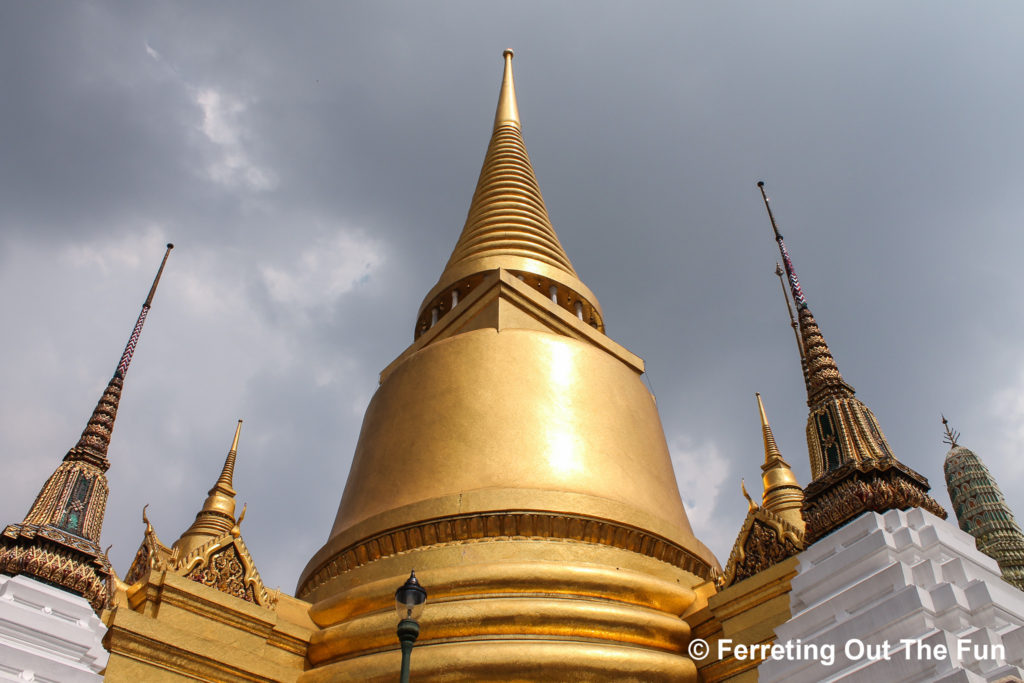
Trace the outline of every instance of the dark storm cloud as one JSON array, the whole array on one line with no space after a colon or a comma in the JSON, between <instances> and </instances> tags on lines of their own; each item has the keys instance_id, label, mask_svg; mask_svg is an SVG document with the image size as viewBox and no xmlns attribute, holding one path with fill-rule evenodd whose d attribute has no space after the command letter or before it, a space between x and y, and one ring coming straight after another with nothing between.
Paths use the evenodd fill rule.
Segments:
<instances>
[{"instance_id":1,"label":"dark storm cloud","mask_svg":"<svg viewBox=\"0 0 1024 683\"><path fill-rule=\"evenodd\" d=\"M930 478L943 502L939 411L946 411L998 476L1012 507L1024 511L1024 469L1016 456L1024 442L1024 371L1020 296L1022 145L1018 9L870 3L840 8L802 5L534 4L494 7L475 4L37 4L6 7L0 26L2 158L0 162L0 290L5 313L2 424L10 448L0 456L19 491L0 502L1 521L20 520L39 486L75 439L115 362L167 239L177 243L128 381L111 452L111 494L104 537L123 573L140 538L143 503L167 544L186 528L220 469L237 417L245 418L235 487L249 508L243 531L267 583L287 589L330 530L367 400L381 370L410 342L419 301L437 279L462 226L490 133L503 47L513 47L523 132L554 224L577 270L603 304L610 335L644 358L694 525L723 560L745 509L737 480L756 481L761 449L753 391L761 391L783 453L807 483L804 395L795 347L773 271L777 255L755 182L764 178L813 309L845 375L876 413L898 457Z\"/></svg>"}]
</instances>

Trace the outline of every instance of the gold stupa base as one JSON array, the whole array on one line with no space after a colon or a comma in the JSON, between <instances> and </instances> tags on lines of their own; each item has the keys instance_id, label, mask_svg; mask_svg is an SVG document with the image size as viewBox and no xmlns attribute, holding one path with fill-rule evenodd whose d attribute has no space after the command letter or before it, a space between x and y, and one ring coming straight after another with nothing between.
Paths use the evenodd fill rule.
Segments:
<instances>
[{"instance_id":1,"label":"gold stupa base","mask_svg":"<svg viewBox=\"0 0 1024 683\"><path fill-rule=\"evenodd\" d=\"M312 638L307 656L311 667L299 680L306 683L340 680L394 681L400 666L393 593L413 568L429 595L412 661L413 678L424 681L555 681L578 680L653 681L697 681L696 667L685 655L691 629L680 616L696 601L694 587L704 581L695 574L646 555L616 547L571 540L518 538L485 539L423 547L370 562L337 576L316 592L326 596L314 604L310 614L320 629Z\"/></svg>"}]
</instances>

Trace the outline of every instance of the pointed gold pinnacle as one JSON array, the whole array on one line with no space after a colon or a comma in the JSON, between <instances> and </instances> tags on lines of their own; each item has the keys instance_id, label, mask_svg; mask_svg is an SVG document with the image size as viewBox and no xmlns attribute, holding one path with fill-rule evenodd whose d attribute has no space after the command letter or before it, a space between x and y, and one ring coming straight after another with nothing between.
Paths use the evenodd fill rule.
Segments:
<instances>
[{"instance_id":1,"label":"pointed gold pinnacle","mask_svg":"<svg viewBox=\"0 0 1024 683\"><path fill-rule=\"evenodd\" d=\"M512 64L513 50L507 49L503 52L504 64L504 71L494 124L495 129L504 124L510 124L519 129L520 122L513 77Z\"/></svg>"}]
</instances>

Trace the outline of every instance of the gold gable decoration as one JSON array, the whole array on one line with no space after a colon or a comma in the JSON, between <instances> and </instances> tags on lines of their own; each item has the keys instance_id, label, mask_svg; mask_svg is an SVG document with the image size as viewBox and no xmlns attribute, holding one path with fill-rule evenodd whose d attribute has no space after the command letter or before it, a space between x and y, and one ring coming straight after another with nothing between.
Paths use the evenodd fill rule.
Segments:
<instances>
[{"instance_id":1,"label":"gold gable decoration","mask_svg":"<svg viewBox=\"0 0 1024 683\"><path fill-rule=\"evenodd\" d=\"M780 516L754 503L749 510L729 556L724 572L718 582L721 589L755 575L784 560L801 552L805 547L804 534L802 530L791 524Z\"/></svg>"},{"instance_id":2,"label":"gold gable decoration","mask_svg":"<svg viewBox=\"0 0 1024 683\"><path fill-rule=\"evenodd\" d=\"M268 591L241 536L240 525L245 516L245 506L236 521L234 516L235 494L233 487L233 475L242 421L239 419L230 449L221 472L194 522L170 548L160 542L143 508L143 519L146 529L142 543L125 578L125 583L131 586L142 580L152 571L167 571L262 607L274 609L277 602L276 592Z\"/></svg>"},{"instance_id":3,"label":"gold gable decoration","mask_svg":"<svg viewBox=\"0 0 1024 683\"><path fill-rule=\"evenodd\" d=\"M164 545L157 536L151 523L146 514L147 504L143 509L142 515L146 528L143 540L124 579L124 583L130 586L138 582L151 570L165 570L171 555L171 549Z\"/></svg>"},{"instance_id":4,"label":"gold gable decoration","mask_svg":"<svg viewBox=\"0 0 1024 683\"><path fill-rule=\"evenodd\" d=\"M230 534L208 542L180 559L172 555L172 572L227 594L273 610L277 602L276 596L267 590L257 570L253 559L241 537L239 526L245 514L245 507Z\"/></svg>"}]
</instances>

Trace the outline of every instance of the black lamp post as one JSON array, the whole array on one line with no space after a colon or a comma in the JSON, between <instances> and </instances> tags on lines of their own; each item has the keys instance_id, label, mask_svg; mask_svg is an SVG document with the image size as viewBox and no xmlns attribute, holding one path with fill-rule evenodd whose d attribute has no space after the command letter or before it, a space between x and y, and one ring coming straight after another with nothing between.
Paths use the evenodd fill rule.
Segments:
<instances>
[{"instance_id":1,"label":"black lamp post","mask_svg":"<svg viewBox=\"0 0 1024 683\"><path fill-rule=\"evenodd\" d=\"M413 569L409 578L395 593L396 609L400 619L397 629L397 633L402 649L401 683L409 683L411 650L419 634L419 625L417 620L427 599L427 593L417 580Z\"/></svg>"}]
</instances>

